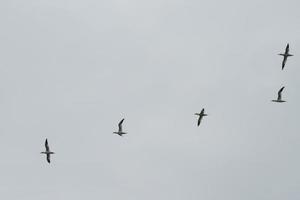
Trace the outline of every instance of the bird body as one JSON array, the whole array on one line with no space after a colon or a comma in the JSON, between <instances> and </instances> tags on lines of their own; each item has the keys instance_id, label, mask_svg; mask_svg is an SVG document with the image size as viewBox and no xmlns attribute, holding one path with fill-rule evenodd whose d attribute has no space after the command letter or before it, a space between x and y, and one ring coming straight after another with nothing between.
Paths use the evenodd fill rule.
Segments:
<instances>
[{"instance_id":1,"label":"bird body","mask_svg":"<svg viewBox=\"0 0 300 200\"><path fill-rule=\"evenodd\" d=\"M282 63L282 71L284 68L288 57L293 56L293 55L289 53L289 44L287 44L285 51L285 53L283 54L281 53L277 55L280 55L284 57Z\"/></svg>"},{"instance_id":2,"label":"bird body","mask_svg":"<svg viewBox=\"0 0 300 200\"><path fill-rule=\"evenodd\" d=\"M50 155L52 154L56 154L54 152L50 151L50 150L47 139L46 138L45 145L46 151L40 153L42 154L46 154L48 164L49 162L50 164Z\"/></svg>"},{"instance_id":3,"label":"bird body","mask_svg":"<svg viewBox=\"0 0 300 200\"><path fill-rule=\"evenodd\" d=\"M119 122L118 127L118 132L113 132L114 134L118 134L119 136L123 136L123 135L128 133L124 132L123 133L122 124L124 120L124 118Z\"/></svg>"},{"instance_id":4,"label":"bird body","mask_svg":"<svg viewBox=\"0 0 300 200\"><path fill-rule=\"evenodd\" d=\"M205 116L209 116L203 112L205 112L204 108L203 108L200 113L195 113L195 115L199 116L197 126L199 126L201 122L203 117Z\"/></svg>"}]
</instances>

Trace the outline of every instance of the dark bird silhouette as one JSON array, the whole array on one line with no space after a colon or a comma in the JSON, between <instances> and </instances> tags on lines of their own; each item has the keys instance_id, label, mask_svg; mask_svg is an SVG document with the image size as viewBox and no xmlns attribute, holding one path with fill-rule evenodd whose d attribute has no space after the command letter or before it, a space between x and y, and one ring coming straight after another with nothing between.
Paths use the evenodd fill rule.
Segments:
<instances>
[{"instance_id":1,"label":"dark bird silhouette","mask_svg":"<svg viewBox=\"0 0 300 200\"><path fill-rule=\"evenodd\" d=\"M278 55L284 56L283 57L282 66L282 71L284 68L288 57L293 56L292 54L289 54L289 44L287 44L285 51L285 52L283 55L282 53Z\"/></svg>"},{"instance_id":2,"label":"dark bird silhouette","mask_svg":"<svg viewBox=\"0 0 300 200\"><path fill-rule=\"evenodd\" d=\"M113 132L114 134L118 134L119 136L123 136L123 135L128 133L124 132L123 132L122 128L122 124L124 120L124 118L119 122L118 127L118 132Z\"/></svg>"},{"instance_id":3,"label":"dark bird silhouette","mask_svg":"<svg viewBox=\"0 0 300 200\"><path fill-rule=\"evenodd\" d=\"M274 102L282 103L287 101L282 100L282 94L281 94L285 87L283 87L278 91L278 95L276 100L271 100Z\"/></svg>"},{"instance_id":4,"label":"dark bird silhouette","mask_svg":"<svg viewBox=\"0 0 300 200\"><path fill-rule=\"evenodd\" d=\"M203 108L200 113L195 113L195 115L199 116L197 125L199 126L201 122L203 117L205 116L209 116L208 115L204 113L204 108Z\"/></svg>"},{"instance_id":5,"label":"dark bird silhouette","mask_svg":"<svg viewBox=\"0 0 300 200\"><path fill-rule=\"evenodd\" d=\"M45 152L41 152L41 154L46 154L47 162L50 163L50 155L55 153L53 152L51 152L49 147L47 139L46 139L45 143L45 147L46 151Z\"/></svg>"}]
</instances>

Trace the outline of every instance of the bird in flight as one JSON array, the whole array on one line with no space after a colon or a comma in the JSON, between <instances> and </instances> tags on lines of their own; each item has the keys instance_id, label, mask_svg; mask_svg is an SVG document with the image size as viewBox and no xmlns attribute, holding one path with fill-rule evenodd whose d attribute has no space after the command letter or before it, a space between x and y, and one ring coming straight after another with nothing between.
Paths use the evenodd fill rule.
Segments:
<instances>
[{"instance_id":1,"label":"bird in flight","mask_svg":"<svg viewBox=\"0 0 300 200\"><path fill-rule=\"evenodd\" d=\"M282 71L284 68L288 57L293 56L292 54L289 54L289 44L287 44L285 51L285 53L284 54L280 53L282 54L277 54L283 56L282 67Z\"/></svg>"},{"instance_id":2,"label":"bird in flight","mask_svg":"<svg viewBox=\"0 0 300 200\"><path fill-rule=\"evenodd\" d=\"M203 108L200 113L195 113L195 115L199 116L197 125L199 126L203 117L208 115L204 113L204 108Z\"/></svg>"},{"instance_id":3,"label":"bird in flight","mask_svg":"<svg viewBox=\"0 0 300 200\"><path fill-rule=\"evenodd\" d=\"M46 154L47 158L47 162L50 163L50 155L55 153L53 152L51 152L49 147L47 139L46 139L45 143L45 147L46 151L45 152L41 152L41 154Z\"/></svg>"},{"instance_id":4,"label":"bird in flight","mask_svg":"<svg viewBox=\"0 0 300 200\"><path fill-rule=\"evenodd\" d=\"M283 87L278 91L278 95L277 100L273 100L271 101L280 103L287 102L283 100L282 99L282 94L281 94L285 87Z\"/></svg>"},{"instance_id":5,"label":"bird in flight","mask_svg":"<svg viewBox=\"0 0 300 200\"><path fill-rule=\"evenodd\" d=\"M124 120L124 118L119 122L118 127L118 132L112 132L115 134L119 134L117 135L121 136L123 135L128 133L124 132L123 132L122 128L122 124Z\"/></svg>"}]
</instances>

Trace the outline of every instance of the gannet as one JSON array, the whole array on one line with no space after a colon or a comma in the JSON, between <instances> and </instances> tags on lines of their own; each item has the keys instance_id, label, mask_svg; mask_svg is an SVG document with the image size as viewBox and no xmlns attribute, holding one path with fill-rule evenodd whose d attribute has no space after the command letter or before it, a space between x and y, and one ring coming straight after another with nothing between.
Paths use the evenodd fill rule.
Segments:
<instances>
[{"instance_id":1,"label":"gannet","mask_svg":"<svg viewBox=\"0 0 300 200\"><path fill-rule=\"evenodd\" d=\"M282 103L287 101L282 100L282 95L281 94L283 90L285 87L283 87L278 91L278 95L277 100L273 100L271 101L275 102Z\"/></svg>"},{"instance_id":2,"label":"gannet","mask_svg":"<svg viewBox=\"0 0 300 200\"><path fill-rule=\"evenodd\" d=\"M199 126L203 117L208 115L204 113L204 108L203 108L200 113L195 113L195 115L199 116L197 125Z\"/></svg>"},{"instance_id":3,"label":"gannet","mask_svg":"<svg viewBox=\"0 0 300 200\"><path fill-rule=\"evenodd\" d=\"M277 54L283 56L284 57L282 63L282 71L284 68L288 57L293 56L292 54L289 54L289 44L287 44L285 51L285 53L283 54Z\"/></svg>"},{"instance_id":4,"label":"gannet","mask_svg":"<svg viewBox=\"0 0 300 200\"><path fill-rule=\"evenodd\" d=\"M50 163L50 155L55 153L53 152L51 152L49 147L47 139L46 138L45 145L46 151L45 152L41 152L41 154L46 154L47 158L47 162Z\"/></svg>"},{"instance_id":5,"label":"gannet","mask_svg":"<svg viewBox=\"0 0 300 200\"><path fill-rule=\"evenodd\" d=\"M113 132L114 134L118 134L120 136L125 135L123 134L127 134L127 133L122 131L122 124L124 120L124 118L119 122L118 126L119 130L118 128L118 132Z\"/></svg>"}]
</instances>

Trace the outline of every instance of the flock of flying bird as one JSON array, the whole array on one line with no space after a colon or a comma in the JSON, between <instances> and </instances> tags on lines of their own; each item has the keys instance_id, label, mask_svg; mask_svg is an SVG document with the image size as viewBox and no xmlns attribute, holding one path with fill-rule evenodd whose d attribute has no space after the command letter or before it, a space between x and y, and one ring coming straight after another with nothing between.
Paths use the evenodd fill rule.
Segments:
<instances>
[{"instance_id":1,"label":"flock of flying bird","mask_svg":"<svg viewBox=\"0 0 300 200\"><path fill-rule=\"evenodd\" d=\"M281 54L283 53L277 54L283 56L282 67L282 71L284 68L288 57L293 56L293 55L289 53L289 44L287 44L285 51L285 53ZM271 100L274 102L282 103L287 101L282 100L282 94L281 94L285 87L282 87L278 92L277 99L275 100Z\"/></svg>"},{"instance_id":2,"label":"flock of flying bird","mask_svg":"<svg viewBox=\"0 0 300 200\"><path fill-rule=\"evenodd\" d=\"M283 56L282 67L282 71L284 68L288 57L293 56L293 55L289 53L289 44L287 44L285 51L285 53L283 53L277 54ZM55 153L51 151L49 147L48 141L46 138L45 143L45 147L46 151L40 153L46 155L47 162L50 163L50 155ZM122 136L127 133L123 131L122 125L124 121L124 117L119 123L118 126L118 130L117 132L113 132L113 134L118 134L116 135ZM197 125L199 126L203 118L204 117L209 115L205 114L205 109L203 108L200 113L195 113L198 117ZM285 87L283 87L278 91L278 95L276 100L272 100L272 102L282 103L287 101L282 100L282 94L281 94Z\"/></svg>"}]
</instances>

